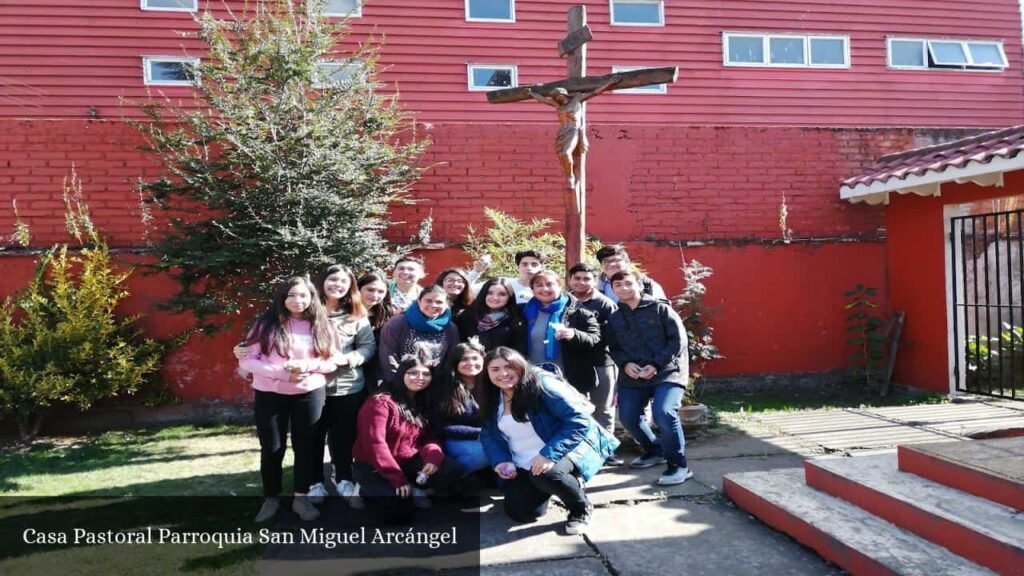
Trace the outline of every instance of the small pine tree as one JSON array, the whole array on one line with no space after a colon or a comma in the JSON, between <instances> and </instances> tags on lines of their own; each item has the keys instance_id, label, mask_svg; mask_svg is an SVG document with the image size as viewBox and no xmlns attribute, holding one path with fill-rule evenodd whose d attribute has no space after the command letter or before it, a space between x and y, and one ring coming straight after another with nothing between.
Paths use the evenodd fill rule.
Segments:
<instances>
[{"instance_id":1,"label":"small pine tree","mask_svg":"<svg viewBox=\"0 0 1024 576\"><path fill-rule=\"evenodd\" d=\"M69 233L81 248L77 254L70 251L68 244L54 246L37 261L33 278L23 292L7 298L0 305L0 417L12 416L17 420L22 440L30 440L37 435L45 408L55 403L67 403L85 411L99 399L133 392L156 375L161 365L161 358L171 344L142 337L133 317L118 316L114 310L129 294L124 285L132 270L118 271L113 264L107 245L91 222L76 180L72 178L65 186L66 222Z\"/></svg>"},{"instance_id":2,"label":"small pine tree","mask_svg":"<svg viewBox=\"0 0 1024 576\"><path fill-rule=\"evenodd\" d=\"M397 99L376 94L375 53L366 47L347 55L338 54L338 43L347 31L344 20L332 24L322 16L322 2L305 3L292 0L267 0L250 4L251 14L220 20L207 13L200 15L198 37L208 45L209 57L193 68L197 109L180 108L165 100L151 100L141 105L149 121L131 123L146 137L147 149L160 157L167 173L163 178L141 183L144 201L157 208L155 221L164 223L154 248L159 260L157 267L179 281L180 290L168 304L172 309L192 311L205 331L225 326L223 314L239 313L245 304L261 300L268 286L285 277L341 262L357 270L381 266L388 260L388 244L383 238L389 204L402 199L422 172L417 162L426 146L398 105Z\"/></svg>"},{"instance_id":3,"label":"small pine tree","mask_svg":"<svg viewBox=\"0 0 1024 576\"><path fill-rule=\"evenodd\" d=\"M530 249L540 252L545 257L546 267L564 276L565 267L562 261L565 243L563 235L544 232L554 221L550 219L534 219L528 222L524 222L496 209L484 208L484 214L491 221L491 225L480 233L472 226L468 226L465 238L464 250L474 262L486 256L491 261L485 276L514 278L519 277L514 258L518 251Z\"/></svg>"},{"instance_id":4,"label":"small pine tree","mask_svg":"<svg viewBox=\"0 0 1024 576\"><path fill-rule=\"evenodd\" d=\"M684 288L680 294L672 298L672 306L681 318L687 335L690 370L690 385L687 390L687 401L692 403L694 394L694 385L701 377L707 362L724 358L713 341L714 328L710 324L712 312L703 301L707 291L704 281L713 275L713 269L695 260L691 260L681 268L685 282Z\"/></svg>"}]
</instances>

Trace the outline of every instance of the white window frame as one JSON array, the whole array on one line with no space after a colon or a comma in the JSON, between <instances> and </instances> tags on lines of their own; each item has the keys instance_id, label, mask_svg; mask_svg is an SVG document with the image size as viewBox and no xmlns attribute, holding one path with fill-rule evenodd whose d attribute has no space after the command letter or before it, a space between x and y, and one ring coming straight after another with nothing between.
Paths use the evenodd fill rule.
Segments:
<instances>
[{"instance_id":1,"label":"white window frame","mask_svg":"<svg viewBox=\"0 0 1024 576\"><path fill-rule=\"evenodd\" d=\"M464 4L465 8L465 21L470 22L510 23L516 23L516 11L515 0L508 0L510 8L510 19L492 18L475 18L470 16L470 4L471 0L465 0Z\"/></svg>"},{"instance_id":2,"label":"white window frame","mask_svg":"<svg viewBox=\"0 0 1024 576\"><path fill-rule=\"evenodd\" d=\"M179 12L196 12L198 9L198 0L190 0L192 4L192 8L178 7L152 7L148 6L148 0L140 0L140 9L146 11L156 11Z\"/></svg>"},{"instance_id":3,"label":"white window frame","mask_svg":"<svg viewBox=\"0 0 1024 576\"><path fill-rule=\"evenodd\" d=\"M319 79L320 69L327 66L336 65L343 69L351 67L356 69L353 73L366 73L366 69L363 62L356 60L321 60L317 62L318 72L317 78ZM335 88L335 84L324 83L314 80L313 84L313 88L320 89Z\"/></svg>"},{"instance_id":4,"label":"white window frame","mask_svg":"<svg viewBox=\"0 0 1024 576\"><path fill-rule=\"evenodd\" d=\"M614 26L629 26L652 27L664 27L665 23L664 0L609 0L609 14L610 24ZM658 7L658 23L619 22L615 21L615 3L628 4L656 4Z\"/></svg>"},{"instance_id":5,"label":"white window frame","mask_svg":"<svg viewBox=\"0 0 1024 576\"><path fill-rule=\"evenodd\" d=\"M1004 72L1008 66L1008 62L1002 40L963 39L906 37L886 37L886 59L888 68L898 70L953 71L960 72L964 71L985 72ZM922 43L922 66L900 65L894 64L892 60L892 45L893 41L918 42ZM935 61L934 53L931 46L932 42L945 43L959 43L968 60L968 64L939 64L934 67L928 65L929 59ZM994 45L998 50L1002 61L1002 65L975 64L969 47L971 43Z\"/></svg>"},{"instance_id":6,"label":"white window frame","mask_svg":"<svg viewBox=\"0 0 1024 576\"><path fill-rule=\"evenodd\" d=\"M325 8L323 15L330 17L363 17L362 11L363 5L363 0L356 0L356 6L354 10L348 13L334 12L329 11Z\"/></svg>"},{"instance_id":7,"label":"white window frame","mask_svg":"<svg viewBox=\"0 0 1024 576\"><path fill-rule=\"evenodd\" d=\"M620 94L634 94L657 95L667 94L667 84L665 83L653 85L658 88L657 90L651 89L644 89L639 87L619 89L612 89L612 92ZM645 68L644 66L612 66L612 73L628 72Z\"/></svg>"},{"instance_id":8,"label":"white window frame","mask_svg":"<svg viewBox=\"0 0 1024 576\"><path fill-rule=\"evenodd\" d=\"M471 63L473 64L467 64L467 87L469 91L476 92L486 92L509 88L518 87L518 66L514 64L506 64L508 63L499 64ZM512 73L512 85L508 87L482 87L474 86L473 81L473 73L475 69L482 69L510 69Z\"/></svg>"},{"instance_id":9,"label":"white window frame","mask_svg":"<svg viewBox=\"0 0 1024 576\"><path fill-rule=\"evenodd\" d=\"M176 62L186 64L190 64L198 66L200 63L200 58L173 56L149 55L142 57L143 65L143 76L145 85L160 86L197 86L200 82L200 78L196 77L194 81L167 81L153 80L151 76L150 63L155 62Z\"/></svg>"},{"instance_id":10,"label":"white window frame","mask_svg":"<svg viewBox=\"0 0 1024 576\"><path fill-rule=\"evenodd\" d=\"M782 33L758 32L722 32L722 62L725 67L757 67L846 69L851 67L850 40L849 35ZM774 38L779 39L798 39L802 40L804 56L804 64L782 63L771 63L770 40ZM763 61L759 62L734 62L729 59L729 39L734 38L759 38L762 42ZM824 40L841 40L843 44L843 50L844 64L816 64L811 61L811 39Z\"/></svg>"}]
</instances>

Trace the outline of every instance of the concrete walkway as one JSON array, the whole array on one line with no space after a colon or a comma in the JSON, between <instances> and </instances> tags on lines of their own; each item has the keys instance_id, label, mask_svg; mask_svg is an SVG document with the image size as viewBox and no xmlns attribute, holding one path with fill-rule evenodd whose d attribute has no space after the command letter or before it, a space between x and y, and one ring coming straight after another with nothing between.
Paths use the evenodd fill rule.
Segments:
<instances>
[{"instance_id":1,"label":"concrete walkway","mask_svg":"<svg viewBox=\"0 0 1024 576\"><path fill-rule=\"evenodd\" d=\"M952 440L997 427L1024 429L1024 404L973 402L903 407L782 412L750 415L729 421L725 428L689 441L687 453L695 478L679 486L664 489L653 484L661 469L642 470L606 468L588 484L588 494L597 509L587 536L564 535L565 510L552 505L547 515L535 524L517 525L502 513L500 496L493 494L479 510L480 556L451 562L444 566L468 565L446 573L477 573L474 564L479 561L480 573L499 575L645 575L670 570L690 575L799 574L843 574L839 569L821 560L816 554L742 512L721 495L722 477L727 473L798 467L803 460L830 453L867 454L891 451L898 444ZM330 555L268 546L260 573L317 574L354 572L334 563ZM622 452L623 457L636 456L628 442ZM340 505L327 509L343 515L347 509ZM321 524L330 528L332 513L327 513ZM394 566L400 574L411 570L408 562L404 568ZM386 569L378 560L373 569Z\"/></svg>"}]
</instances>

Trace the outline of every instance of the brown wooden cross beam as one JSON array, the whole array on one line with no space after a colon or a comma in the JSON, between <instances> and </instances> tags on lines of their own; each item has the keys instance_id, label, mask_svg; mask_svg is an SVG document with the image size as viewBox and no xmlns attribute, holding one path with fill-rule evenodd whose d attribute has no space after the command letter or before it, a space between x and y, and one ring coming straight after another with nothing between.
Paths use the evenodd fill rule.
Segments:
<instances>
[{"instance_id":1,"label":"brown wooden cross beam","mask_svg":"<svg viewBox=\"0 0 1024 576\"><path fill-rule=\"evenodd\" d=\"M585 102L609 89L621 89L676 82L678 71L676 67L642 69L600 76L586 76L586 43L594 38L586 22L586 6L574 6L568 10L568 34L558 45L559 55L567 58L567 79L537 85L496 90L487 93L488 102L495 104L534 99L556 108L560 125L556 138L555 146L565 180L566 268L584 260L586 199L585 163L588 146L586 135Z\"/></svg>"}]
</instances>

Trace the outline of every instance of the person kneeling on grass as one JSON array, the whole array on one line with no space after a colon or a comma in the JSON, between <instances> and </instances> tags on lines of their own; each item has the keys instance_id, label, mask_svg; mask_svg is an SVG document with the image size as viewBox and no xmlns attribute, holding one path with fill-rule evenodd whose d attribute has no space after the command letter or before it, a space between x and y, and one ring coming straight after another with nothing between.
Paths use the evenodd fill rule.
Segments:
<instances>
[{"instance_id":1,"label":"person kneeling on grass","mask_svg":"<svg viewBox=\"0 0 1024 576\"><path fill-rule=\"evenodd\" d=\"M686 331L678 314L665 302L643 293L639 277L634 272L617 272L610 279L619 301L619 307L608 319L610 354L620 369L617 385L619 416L624 428L643 450L643 455L633 460L631 466L635 468L648 468L667 462L667 468L657 481L660 486L681 484L694 475L687 466L684 437L679 412L688 381L688 360ZM652 413L660 432L660 445L644 417L645 406L653 400Z\"/></svg>"},{"instance_id":2,"label":"person kneeling on grass","mask_svg":"<svg viewBox=\"0 0 1024 576\"><path fill-rule=\"evenodd\" d=\"M421 352L416 355L407 357L399 363L396 380L383 382L380 392L367 399L360 410L357 421L358 433L353 449L354 462L353 471L366 505L377 512L382 522L389 524L407 523L412 520L414 507L428 508L432 505L428 495L428 488L443 488L458 476L457 469L446 459L441 447L430 431L421 400L421 394L431 383L433 372L429 364L430 352Z\"/></svg>"},{"instance_id":3,"label":"person kneeling on grass","mask_svg":"<svg viewBox=\"0 0 1024 576\"><path fill-rule=\"evenodd\" d=\"M498 476L506 481L503 489L505 511L513 520L530 523L545 514L551 496L557 496L569 510L565 533L578 535L586 530L593 508L586 495L584 485L599 469L620 443L602 428L584 411L585 399L567 383L553 375L533 366L519 353L507 347L498 347L486 356L483 368L490 385L485 387L481 409L485 419L480 438L489 460Z\"/></svg>"}]
</instances>

